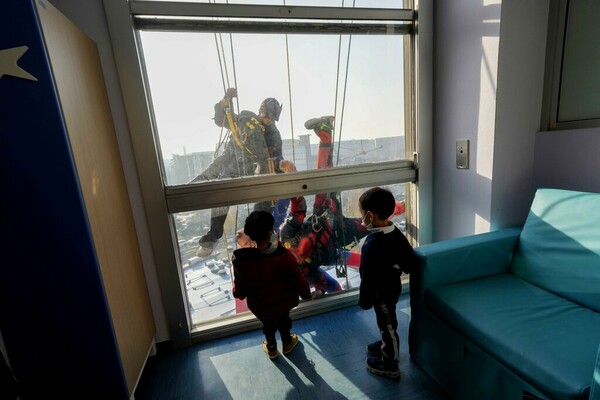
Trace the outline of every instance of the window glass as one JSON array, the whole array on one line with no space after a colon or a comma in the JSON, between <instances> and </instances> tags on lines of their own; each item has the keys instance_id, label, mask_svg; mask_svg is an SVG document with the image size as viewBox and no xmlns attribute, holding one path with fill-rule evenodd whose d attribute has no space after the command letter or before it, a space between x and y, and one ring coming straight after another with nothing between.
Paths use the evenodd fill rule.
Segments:
<instances>
[{"instance_id":1,"label":"window glass","mask_svg":"<svg viewBox=\"0 0 600 400\"><path fill-rule=\"evenodd\" d=\"M248 238L241 234L246 216L256 208L270 210L275 216L279 240L296 255L311 286L311 291L322 290L326 295L358 287L360 283L358 271L361 245L367 232L362 223L357 200L365 188L334 193L322 194L291 199L280 199L265 203L236 205L226 208L177 213L174 218L181 264L192 322L194 326L223 317L247 312L246 302L234 299L232 292L233 267L231 263L233 252L242 246L251 245ZM215 217L224 216L223 235L218 239L210 254L197 255L200 240L211 230L211 214ZM391 219L404 233L406 228L405 209L405 183L386 186L395 196L397 206ZM319 243L313 246L310 242Z\"/></svg>"},{"instance_id":2,"label":"window glass","mask_svg":"<svg viewBox=\"0 0 600 400\"><path fill-rule=\"evenodd\" d=\"M140 34L160 154L163 162L164 178L167 185L178 185L215 179L225 179L280 171L278 163L280 159L293 160L298 171L316 169L319 141L316 130L306 126L307 121L324 116L334 115L332 139L335 149L331 162L333 167L405 159L404 130L404 35L293 34L273 33L268 34L141 31ZM271 126L261 119L259 109L266 99L275 99L271 104ZM229 87L237 91L225 107L220 103ZM262 132L269 150L265 151L256 132ZM230 122L238 120L239 133L233 135ZM280 132L281 146L278 151L276 129ZM273 160L272 164L262 161L263 157ZM223 110L231 111L231 121Z\"/></svg>"}]
</instances>

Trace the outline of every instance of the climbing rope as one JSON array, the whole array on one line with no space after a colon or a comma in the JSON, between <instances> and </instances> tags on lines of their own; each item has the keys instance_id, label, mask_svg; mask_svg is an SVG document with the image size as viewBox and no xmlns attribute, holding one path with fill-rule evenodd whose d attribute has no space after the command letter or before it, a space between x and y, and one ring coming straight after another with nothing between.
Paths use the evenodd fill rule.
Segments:
<instances>
[{"instance_id":1,"label":"climbing rope","mask_svg":"<svg viewBox=\"0 0 600 400\"><path fill-rule=\"evenodd\" d=\"M340 165L339 164L340 148L342 132L344 116L345 104L347 88L348 73L350 54L352 39L352 35L350 35L348 43L348 50L347 55L345 77L344 82L344 86L342 100L341 112L339 128L337 155L336 158L336 166Z\"/></svg>"},{"instance_id":2,"label":"climbing rope","mask_svg":"<svg viewBox=\"0 0 600 400\"><path fill-rule=\"evenodd\" d=\"M230 98L226 98L227 103L226 106L228 109L221 124L221 132L219 136L219 140L215 154L216 155L224 144L231 138L236 142L235 152L243 152L245 148L249 152L250 152L241 142L239 138L239 128L233 118L234 108ZM225 54L225 50L221 34L215 33L215 40L223 86L223 91L227 96L227 89L230 85L229 77ZM229 34L230 43L232 66L234 83L234 87L238 88L233 41L232 33ZM238 231L239 221L239 207L236 206L235 215L235 231ZM229 126L227 133L223 138L223 127L226 118ZM239 104L239 97L236 93L235 99L238 113L240 109ZM245 157L242 156L242 167L245 172L245 164ZM231 258L226 244L227 259ZM226 231L224 232L225 240L228 243ZM241 175L241 172L238 164L238 174ZM247 211L249 214L249 205L247 205Z\"/></svg>"},{"instance_id":3,"label":"climbing rope","mask_svg":"<svg viewBox=\"0 0 600 400\"><path fill-rule=\"evenodd\" d=\"M339 123L338 125L336 117L336 129L338 142L337 147L337 153L335 166L339 166L340 153L344 116L348 77L350 56L352 40L352 35L349 35L348 47L345 70L344 85ZM335 235L341 233L342 238L338 238L338 252L339 256L336 261L336 277L345 277L347 287L349 287L349 279L347 273L347 264L344 252L344 248L341 243L345 243L345 236L343 215L343 211L339 210L342 217L341 221L333 221L338 224L338 229L334 229ZM340 34L338 46L338 63L336 77L335 108L334 106L335 113L337 113L338 97L338 89L341 51L342 35ZM352 8L355 8L356 0L353 0ZM335 136L333 136L332 141L335 145ZM342 0L342 7L344 7L344 0ZM341 198L339 203L341 207Z\"/></svg>"},{"instance_id":4,"label":"climbing rope","mask_svg":"<svg viewBox=\"0 0 600 400\"><path fill-rule=\"evenodd\" d=\"M349 64L351 48L352 40L352 36L350 33L348 42L348 46L345 70L344 86L342 100L341 111L341 115L339 121L339 130L337 151L336 162L336 166L339 166L340 148L342 133L346 97L348 76L349 68ZM340 60L342 36L340 33L340 37L338 47L338 71L336 77L336 91L335 108L337 113L337 95L338 93L337 82L339 78ZM353 0L352 8L356 8L355 7L356 0ZM342 7L344 7L344 0L342 0ZM333 139L333 140L335 144L335 139Z\"/></svg>"},{"instance_id":5,"label":"climbing rope","mask_svg":"<svg viewBox=\"0 0 600 400\"><path fill-rule=\"evenodd\" d=\"M291 137L292 149L292 158L295 165L296 162L295 150L294 129L293 119L292 104L292 99L291 78L290 67L289 56L289 52L288 37L287 33L285 37L286 47L287 66L288 80L288 85L290 116ZM286 1L284 0L284 5Z\"/></svg>"},{"instance_id":6,"label":"climbing rope","mask_svg":"<svg viewBox=\"0 0 600 400\"><path fill-rule=\"evenodd\" d=\"M230 41L231 56L232 62L232 68L234 80L234 86L237 90L238 85L237 84L237 78L235 62L234 50L233 41L233 37L231 33L229 33ZM236 102L238 113L240 109L239 104L239 96L236 96Z\"/></svg>"},{"instance_id":7,"label":"climbing rope","mask_svg":"<svg viewBox=\"0 0 600 400\"><path fill-rule=\"evenodd\" d=\"M288 84L288 93L289 97L290 117L291 136L292 150L292 157L294 164L296 163L295 148L294 132L292 100L291 78L290 65L289 55L289 51L288 34L285 35L286 53L287 68ZM283 5L286 6L286 2L287 1L283 0Z\"/></svg>"}]
</instances>

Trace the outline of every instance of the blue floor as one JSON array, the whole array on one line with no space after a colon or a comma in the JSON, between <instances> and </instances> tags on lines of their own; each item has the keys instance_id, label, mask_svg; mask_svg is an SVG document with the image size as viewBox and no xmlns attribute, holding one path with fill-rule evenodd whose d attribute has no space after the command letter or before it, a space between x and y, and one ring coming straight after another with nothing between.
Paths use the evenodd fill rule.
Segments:
<instances>
[{"instance_id":1,"label":"blue floor","mask_svg":"<svg viewBox=\"0 0 600 400\"><path fill-rule=\"evenodd\" d=\"M184 350L160 352L157 356L150 358L134 395L136 400L163 399L371 399L448 399L440 388L409 359L407 339L410 312L407 296L403 296L397 310L401 343L401 356L400 363L401 377L399 381L373 375L365 369L366 344L380 339L373 310L365 311L356 306L294 321L293 331L299 335L301 343L287 356L279 355L278 359L270 361L261 347L263 339L262 331L258 330L195 345Z\"/></svg>"}]
</instances>

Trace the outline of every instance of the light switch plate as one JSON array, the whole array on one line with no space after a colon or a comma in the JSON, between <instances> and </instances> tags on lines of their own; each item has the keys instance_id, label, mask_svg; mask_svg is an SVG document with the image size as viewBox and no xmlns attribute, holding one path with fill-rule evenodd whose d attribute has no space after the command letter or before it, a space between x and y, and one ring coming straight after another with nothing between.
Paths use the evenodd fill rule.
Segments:
<instances>
[{"instance_id":1,"label":"light switch plate","mask_svg":"<svg viewBox=\"0 0 600 400\"><path fill-rule=\"evenodd\" d=\"M465 139L463 140L458 140L456 143L456 169L469 169L469 140Z\"/></svg>"}]
</instances>

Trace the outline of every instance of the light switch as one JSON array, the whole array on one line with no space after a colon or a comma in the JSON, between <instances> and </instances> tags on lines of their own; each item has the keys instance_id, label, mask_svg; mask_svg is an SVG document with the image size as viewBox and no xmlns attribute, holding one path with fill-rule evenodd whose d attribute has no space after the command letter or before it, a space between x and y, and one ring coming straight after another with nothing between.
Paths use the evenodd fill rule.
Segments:
<instances>
[{"instance_id":1,"label":"light switch","mask_svg":"<svg viewBox=\"0 0 600 400\"><path fill-rule=\"evenodd\" d=\"M456 143L456 168L461 169L469 169L469 140L465 139L463 140L458 140Z\"/></svg>"}]
</instances>

